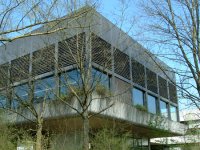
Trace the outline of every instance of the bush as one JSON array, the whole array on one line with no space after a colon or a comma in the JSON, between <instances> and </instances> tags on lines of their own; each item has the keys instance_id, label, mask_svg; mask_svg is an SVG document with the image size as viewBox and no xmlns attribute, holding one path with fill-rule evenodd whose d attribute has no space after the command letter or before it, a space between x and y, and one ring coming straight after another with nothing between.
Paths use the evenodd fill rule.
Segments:
<instances>
[{"instance_id":1,"label":"bush","mask_svg":"<svg viewBox=\"0 0 200 150\"><path fill-rule=\"evenodd\" d=\"M127 134L120 134L115 131L116 130L108 129L103 129L101 130L95 134L95 136L92 140L91 145L92 143L92 149L95 150L129 150L130 148L130 144L128 143L129 139L129 135Z\"/></svg>"},{"instance_id":2,"label":"bush","mask_svg":"<svg viewBox=\"0 0 200 150\"><path fill-rule=\"evenodd\" d=\"M101 96L104 97L111 96L111 93L108 89L108 88L103 85L99 84L97 84L95 88L96 93Z\"/></svg>"},{"instance_id":3,"label":"bush","mask_svg":"<svg viewBox=\"0 0 200 150\"><path fill-rule=\"evenodd\" d=\"M141 111L146 112L147 112L147 110L145 106L139 105L138 104L134 106L135 108Z\"/></svg>"},{"instance_id":4,"label":"bush","mask_svg":"<svg viewBox=\"0 0 200 150\"><path fill-rule=\"evenodd\" d=\"M3 118L1 114L3 113L0 113L0 121L1 119L0 126L0 150L12 150L16 149L16 143L14 139L15 139L16 135L17 134L13 133L13 128L9 126L3 121L2 121L3 119L1 118Z\"/></svg>"}]
</instances>

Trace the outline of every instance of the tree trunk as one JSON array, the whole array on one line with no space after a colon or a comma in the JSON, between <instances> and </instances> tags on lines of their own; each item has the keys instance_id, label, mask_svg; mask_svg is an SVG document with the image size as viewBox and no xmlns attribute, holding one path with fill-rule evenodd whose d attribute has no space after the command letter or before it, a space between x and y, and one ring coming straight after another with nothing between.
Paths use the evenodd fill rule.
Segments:
<instances>
[{"instance_id":1,"label":"tree trunk","mask_svg":"<svg viewBox=\"0 0 200 150\"><path fill-rule=\"evenodd\" d=\"M38 119L38 123L36 137L36 150L42 150L43 148L42 142L43 138L42 132L43 124L43 120L42 119Z\"/></svg>"},{"instance_id":2,"label":"tree trunk","mask_svg":"<svg viewBox=\"0 0 200 150\"><path fill-rule=\"evenodd\" d=\"M89 122L88 115L88 111L86 110L83 115L83 150L89 150Z\"/></svg>"}]
</instances>

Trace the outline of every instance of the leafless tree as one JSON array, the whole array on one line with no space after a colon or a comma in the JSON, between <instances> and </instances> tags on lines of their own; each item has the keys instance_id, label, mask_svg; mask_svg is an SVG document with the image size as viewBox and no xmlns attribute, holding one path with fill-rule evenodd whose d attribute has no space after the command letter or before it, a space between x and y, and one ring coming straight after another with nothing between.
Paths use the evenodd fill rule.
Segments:
<instances>
[{"instance_id":1,"label":"leafless tree","mask_svg":"<svg viewBox=\"0 0 200 150\"><path fill-rule=\"evenodd\" d=\"M143 26L148 30L148 35L153 35L148 39L152 42L157 45L157 48L160 48L158 54L161 58L172 62L173 70L176 74L178 78L177 84L176 84L179 90L179 94L182 99L186 99L191 100L192 104L196 106L199 110L200 94L200 69L199 71L200 63L200 42L199 31L200 33L199 24L199 0L163 0L159 1L155 0L151 0L142 4L142 8L145 13L145 17L149 17L148 18ZM160 65L160 67L164 72L165 71Z\"/></svg>"}]
</instances>

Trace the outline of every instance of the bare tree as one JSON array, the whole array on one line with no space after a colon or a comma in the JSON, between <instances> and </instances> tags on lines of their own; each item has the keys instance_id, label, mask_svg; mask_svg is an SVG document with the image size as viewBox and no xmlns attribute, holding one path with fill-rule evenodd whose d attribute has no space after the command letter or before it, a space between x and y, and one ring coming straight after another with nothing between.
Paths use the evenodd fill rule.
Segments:
<instances>
[{"instance_id":1,"label":"bare tree","mask_svg":"<svg viewBox=\"0 0 200 150\"><path fill-rule=\"evenodd\" d=\"M149 41L156 43L160 49L159 50L158 55L163 59L171 61L175 72L178 78L177 84L176 84L179 90L179 94L183 99L187 99L191 100L194 105L199 109L200 95L200 72L199 68L200 60L200 52L199 31L200 33L199 24L199 0L181 0L164 0L160 1L154 0L150 0L150 1L143 3L142 7L145 12L145 14L148 18L146 24L147 22L147 27L148 33L153 33L151 37L149 37ZM166 70L162 69L162 66L159 67L165 72Z\"/></svg>"},{"instance_id":2,"label":"bare tree","mask_svg":"<svg viewBox=\"0 0 200 150\"><path fill-rule=\"evenodd\" d=\"M77 2L76 0L69 1L61 0L52 0L48 1L42 0L35 1L25 0L20 1L16 0L8 0L10 1L5 0L1 0L0 4L1 8L0 15L0 40L2 43L6 42L10 42L14 40L26 37L41 35L44 35L54 33L58 31L66 29L68 27L63 27L61 28L57 25L61 23L65 20L69 19L72 17L70 15L66 16L64 15L69 14L78 8L84 5L88 1L81 1ZM36 28L40 27L44 25L49 25L47 26L49 27L44 30L39 30L32 32ZM76 15L73 15L74 18L79 18L80 14ZM82 12L85 13L87 12Z\"/></svg>"}]
</instances>

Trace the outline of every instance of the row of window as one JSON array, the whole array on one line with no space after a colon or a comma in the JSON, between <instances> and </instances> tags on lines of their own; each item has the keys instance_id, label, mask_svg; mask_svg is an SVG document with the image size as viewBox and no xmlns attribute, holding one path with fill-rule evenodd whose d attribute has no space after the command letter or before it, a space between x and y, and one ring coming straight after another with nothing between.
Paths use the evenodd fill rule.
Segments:
<instances>
[{"instance_id":1,"label":"row of window","mask_svg":"<svg viewBox=\"0 0 200 150\"><path fill-rule=\"evenodd\" d=\"M140 63L133 58L116 48L112 48L114 49L113 58L111 51L111 44L99 37L92 33L92 42L91 40L92 48L92 62L93 62L107 69L112 70L111 63L112 65L112 57L114 60L114 72L119 75L129 80L131 79L131 73L133 82L142 87L147 89L152 92L158 94L159 90L159 95L177 104L176 86L160 76L157 77L156 73L150 70ZM8 84L7 79L13 83L29 78L30 64L32 69L31 75L35 76L50 72L55 70L55 44L54 44L33 52L32 55L28 54L17 58L11 61L11 64L7 63L0 65L0 88L4 88ZM70 66L77 63L74 59L77 55L85 57L85 34L84 32L77 35L67 39L63 41L58 42L58 64L59 68ZM82 58L83 61L87 58Z\"/></svg>"},{"instance_id":2,"label":"row of window","mask_svg":"<svg viewBox=\"0 0 200 150\"><path fill-rule=\"evenodd\" d=\"M44 100L52 100L56 99L56 80L55 76L50 76L45 78L37 80L31 85L27 83L13 87L12 98L11 106L14 108L18 107L19 101L28 102L30 92L33 88L34 86L34 102L36 103L40 102ZM59 94L62 95L66 95L69 91L69 85L72 86L76 86L79 88L81 88L82 83L80 75L80 72L77 70L74 70L66 72L60 74L59 77L59 86L58 84L59 90ZM108 88L110 83L109 76L95 69L92 69L91 86L95 86L95 85L99 84L103 85ZM7 97L5 92L1 90L0 95L0 107L6 105Z\"/></svg>"},{"instance_id":3,"label":"row of window","mask_svg":"<svg viewBox=\"0 0 200 150\"><path fill-rule=\"evenodd\" d=\"M146 98L145 99L145 95L144 91L140 90L136 88L133 88L132 93L132 100L134 105L138 105L146 107L148 111L149 112L153 114L159 114L165 117L170 118L171 118L171 120L177 121L177 108L174 106L169 104L163 100L162 99L158 101L158 99L154 96L149 94L148 93ZM145 102L146 99L146 104Z\"/></svg>"},{"instance_id":4,"label":"row of window","mask_svg":"<svg viewBox=\"0 0 200 150\"><path fill-rule=\"evenodd\" d=\"M32 84L34 85L28 85L28 83L13 87L11 107L12 106L14 108L18 107L19 101L23 101L24 102L28 100L31 87L30 86L34 87L34 102L37 103L44 100L52 100L56 99L56 79L54 76L50 76L45 78L37 80ZM159 104L157 98L149 94L147 94L147 100L145 105L145 92L136 88L133 88L132 93L132 100L135 106L136 105L140 105L146 107L147 107L148 112L155 114L161 113L160 114L165 117L170 117L172 120L177 121L177 109L174 105L170 105L166 102L162 100L159 101ZM69 85L81 87L81 82L80 72L77 70L73 70L71 71L65 72L60 74L59 77L59 94L62 95L66 95L69 91ZM109 88L110 81L109 76L95 69L92 69L92 75L91 86L95 86L96 84L100 84L105 86L105 87ZM2 91L0 94L0 107L5 106L7 101L6 95L7 94Z\"/></svg>"}]
</instances>

